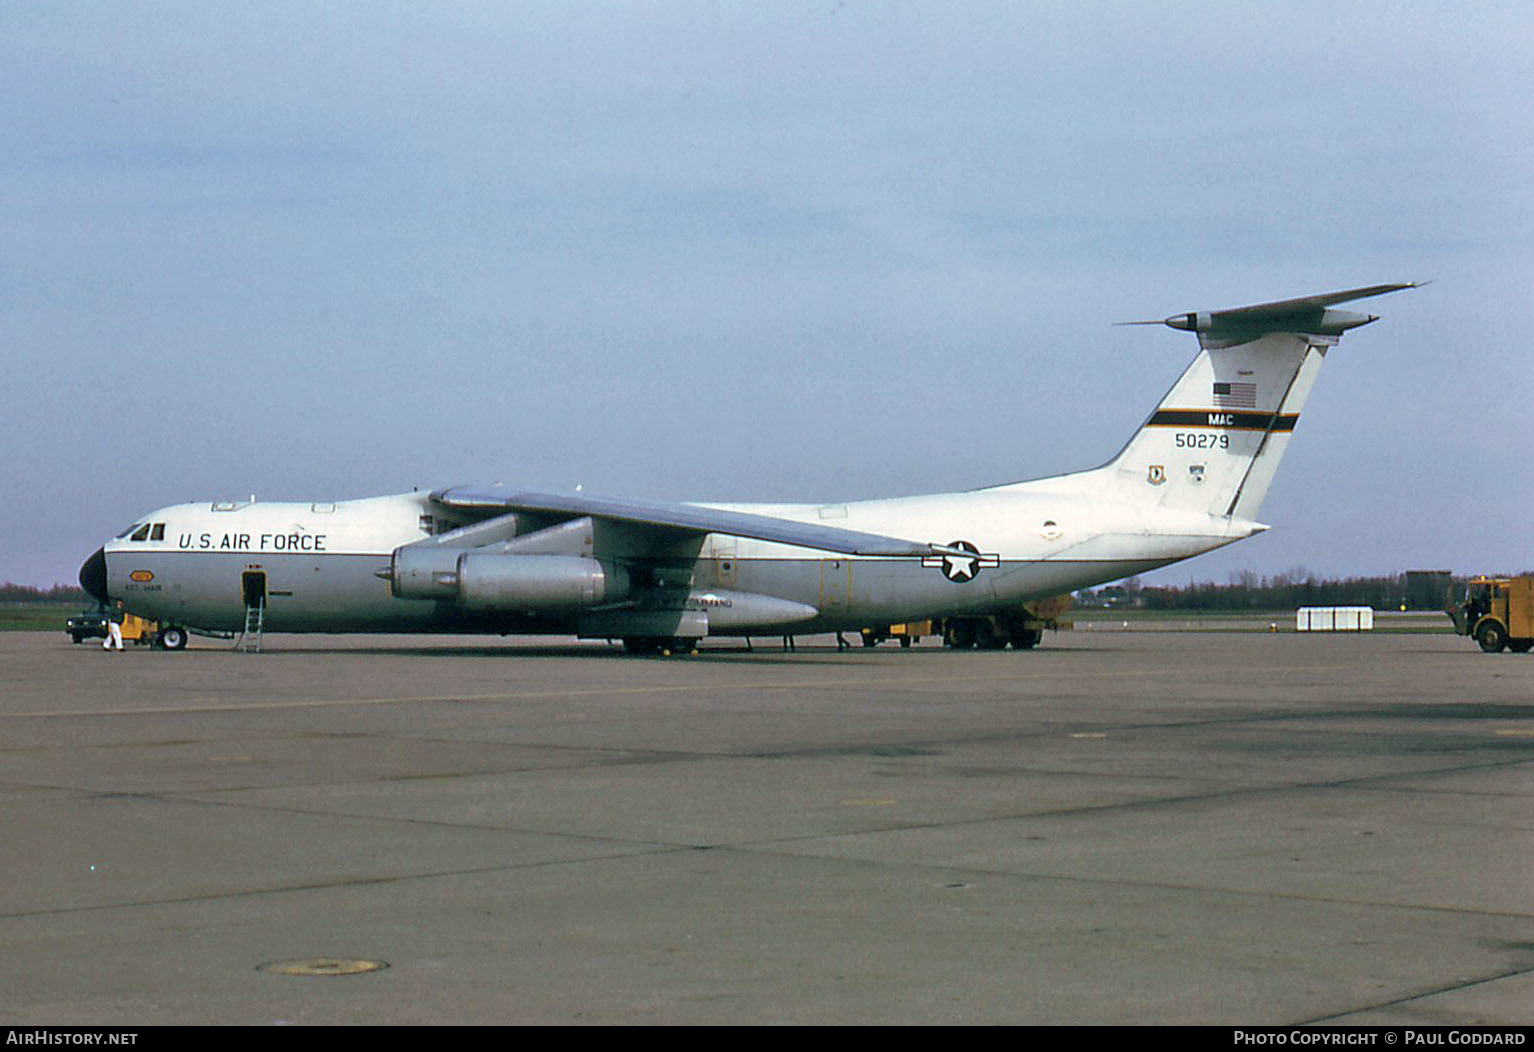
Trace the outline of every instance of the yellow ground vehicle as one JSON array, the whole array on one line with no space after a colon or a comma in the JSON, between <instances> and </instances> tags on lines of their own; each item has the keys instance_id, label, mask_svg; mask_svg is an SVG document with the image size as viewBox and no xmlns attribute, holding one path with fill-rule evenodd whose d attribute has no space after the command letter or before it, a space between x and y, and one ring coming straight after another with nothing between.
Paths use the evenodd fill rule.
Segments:
<instances>
[{"instance_id":1,"label":"yellow ground vehicle","mask_svg":"<svg viewBox=\"0 0 1534 1052\"><path fill-rule=\"evenodd\" d=\"M1527 652L1534 644L1534 574L1513 578L1475 577L1468 583L1464 600L1449 607L1446 611L1454 622L1456 633L1474 638L1484 652L1497 653L1505 648L1517 653Z\"/></svg>"},{"instance_id":2,"label":"yellow ground vehicle","mask_svg":"<svg viewBox=\"0 0 1534 1052\"><path fill-rule=\"evenodd\" d=\"M866 647L875 646L887 639L896 639L904 649L910 647L914 641L918 641L924 636L934 634L934 623L930 620L891 624L881 629L865 628L861 630L862 643Z\"/></svg>"},{"instance_id":3,"label":"yellow ground vehicle","mask_svg":"<svg viewBox=\"0 0 1534 1052\"><path fill-rule=\"evenodd\" d=\"M158 630L158 622L144 619L132 614L124 614L122 624L122 636L124 641L134 643L138 645L150 645L154 643Z\"/></svg>"}]
</instances>

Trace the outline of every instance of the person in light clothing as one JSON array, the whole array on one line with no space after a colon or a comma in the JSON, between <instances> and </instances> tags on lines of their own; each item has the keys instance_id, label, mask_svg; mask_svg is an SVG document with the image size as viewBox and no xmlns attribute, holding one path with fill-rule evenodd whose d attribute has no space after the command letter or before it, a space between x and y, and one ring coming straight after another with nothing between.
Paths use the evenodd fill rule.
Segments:
<instances>
[{"instance_id":1,"label":"person in light clothing","mask_svg":"<svg viewBox=\"0 0 1534 1052\"><path fill-rule=\"evenodd\" d=\"M114 646L120 652L124 649L122 633L123 610L121 600L108 613L108 634L102 645L104 650L110 650Z\"/></svg>"}]
</instances>

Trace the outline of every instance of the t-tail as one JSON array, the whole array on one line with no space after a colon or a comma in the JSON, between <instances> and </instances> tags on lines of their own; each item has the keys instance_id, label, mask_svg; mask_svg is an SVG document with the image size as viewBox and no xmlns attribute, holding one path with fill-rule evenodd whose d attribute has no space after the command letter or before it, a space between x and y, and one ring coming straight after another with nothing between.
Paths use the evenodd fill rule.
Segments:
<instances>
[{"instance_id":1,"label":"t-tail","mask_svg":"<svg viewBox=\"0 0 1534 1052\"><path fill-rule=\"evenodd\" d=\"M1418 286L1409 283L1380 285L1226 310L1178 314L1163 320L1167 326L1196 333L1202 350L1118 456L1100 471L1116 477L1121 485L1162 508L1254 520L1272 481L1326 353L1346 331L1378 320L1374 315L1331 309L1337 304Z\"/></svg>"}]
</instances>

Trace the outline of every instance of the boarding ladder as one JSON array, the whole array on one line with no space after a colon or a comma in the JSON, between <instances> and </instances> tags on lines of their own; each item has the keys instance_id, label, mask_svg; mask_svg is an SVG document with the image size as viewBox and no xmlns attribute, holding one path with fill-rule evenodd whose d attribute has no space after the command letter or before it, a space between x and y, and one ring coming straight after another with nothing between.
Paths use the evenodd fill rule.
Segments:
<instances>
[{"instance_id":1,"label":"boarding ladder","mask_svg":"<svg viewBox=\"0 0 1534 1052\"><path fill-rule=\"evenodd\" d=\"M260 653L264 620L264 596L246 605L244 630L237 644L237 649L247 653Z\"/></svg>"}]
</instances>

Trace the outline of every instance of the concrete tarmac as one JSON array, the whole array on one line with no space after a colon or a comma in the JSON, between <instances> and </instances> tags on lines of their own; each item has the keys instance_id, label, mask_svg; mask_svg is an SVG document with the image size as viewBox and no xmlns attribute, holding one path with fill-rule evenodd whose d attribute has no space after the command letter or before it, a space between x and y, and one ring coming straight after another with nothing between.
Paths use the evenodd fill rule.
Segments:
<instances>
[{"instance_id":1,"label":"concrete tarmac","mask_svg":"<svg viewBox=\"0 0 1534 1052\"><path fill-rule=\"evenodd\" d=\"M1093 632L1051 634L1038 652L948 652L935 647L705 649L697 658L627 658L604 646L455 638L269 636L261 656L196 639L189 651L109 654L50 633L0 633L0 1020L7 1024L322 1023L912 1023L1529 1024L1534 1006L1534 656L1485 655L1455 636ZM385 962L379 970L342 975L349 961Z\"/></svg>"}]
</instances>

